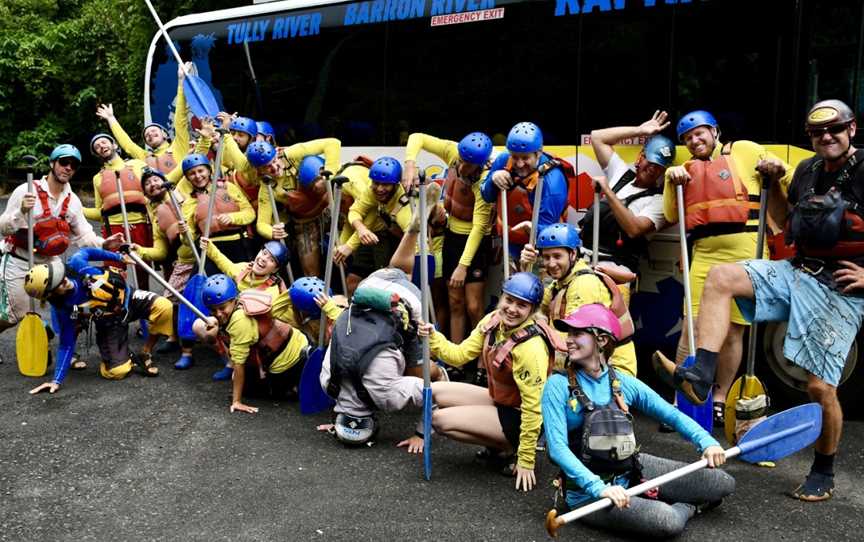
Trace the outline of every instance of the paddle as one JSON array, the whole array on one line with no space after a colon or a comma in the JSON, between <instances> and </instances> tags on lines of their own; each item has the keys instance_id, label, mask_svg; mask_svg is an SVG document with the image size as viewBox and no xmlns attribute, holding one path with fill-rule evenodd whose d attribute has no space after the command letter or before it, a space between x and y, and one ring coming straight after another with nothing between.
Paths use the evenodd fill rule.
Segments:
<instances>
[{"instance_id":1,"label":"paddle","mask_svg":"<svg viewBox=\"0 0 864 542\"><path fill-rule=\"evenodd\" d=\"M322 309L320 318L319 329L318 346L308 358L302 372L299 387L300 409L302 414L314 414L331 408L335 403L334 399L324 392L320 383L320 375L327 346L325 342L327 321L327 317ZM341 199L342 185L349 180L345 176L338 175L327 182L333 182L331 202L331 220L325 264L324 291L329 293L332 276L333 264L332 256L338 229L338 212Z\"/></svg>"},{"instance_id":2,"label":"paddle","mask_svg":"<svg viewBox=\"0 0 864 542\"><path fill-rule=\"evenodd\" d=\"M507 198L508 195L506 190L500 190L501 200L502 240L503 247L502 251L503 255L504 279L505 283L509 279L510 275L509 231L508 209Z\"/></svg>"},{"instance_id":3,"label":"paddle","mask_svg":"<svg viewBox=\"0 0 864 542\"><path fill-rule=\"evenodd\" d=\"M682 185L676 185L676 191L679 223L679 231L682 267L682 275L685 297L685 312L687 321L688 343L688 355L683 364L684 367L688 367L695 363L695 352L696 354L694 327L692 312L692 298L689 271L689 254L687 249L685 215L683 189ZM690 417L710 433L713 427L712 398L710 394L703 405L694 405L683 392L676 391L676 402L679 410ZM597 235L598 229L595 224L594 234ZM599 217L599 213L595 213L595 220Z\"/></svg>"},{"instance_id":4,"label":"paddle","mask_svg":"<svg viewBox=\"0 0 864 542\"><path fill-rule=\"evenodd\" d=\"M25 376L40 377L47 372L48 344L47 333L43 322L36 310L34 297L29 297L29 310L21 321L16 332L16 355L20 374ZM33 208L27 213L28 229L27 235L28 245L28 257L29 269L34 267L34 239ZM33 179L33 168L38 158L31 155L27 155L22 158L27 163L27 194L34 194Z\"/></svg>"},{"instance_id":5,"label":"paddle","mask_svg":"<svg viewBox=\"0 0 864 542\"><path fill-rule=\"evenodd\" d=\"M185 228L185 237L192 251L196 264L200 266L201 260L200 256L195 246L194 239L188 225L183 217L182 211L176 198L173 191L174 187L173 183L167 182L166 181L165 186L168 192L168 195L175 213L178 219L178 223Z\"/></svg>"},{"instance_id":6,"label":"paddle","mask_svg":"<svg viewBox=\"0 0 864 542\"><path fill-rule=\"evenodd\" d=\"M428 481L432 476L431 447L432 425L431 423L432 409L431 370L430 348L428 335L421 338L423 361L423 435L424 441L423 450L424 478ZM429 270L428 262L429 250L428 244L427 207L427 192L428 188L425 177L422 173L419 177L419 211L422 218L419 239L421 258L420 276L421 288L421 314L424 321L430 321ZM509 248L505 246L505 251Z\"/></svg>"},{"instance_id":7,"label":"paddle","mask_svg":"<svg viewBox=\"0 0 864 542\"><path fill-rule=\"evenodd\" d=\"M187 308L198 318L202 319L206 322L207 316L189 300L181 294L173 287L158 273L142 260L138 255L131 251L126 251L126 254L135 261L137 265L143 269L149 274L161 285L172 294Z\"/></svg>"},{"instance_id":8,"label":"paddle","mask_svg":"<svg viewBox=\"0 0 864 542\"><path fill-rule=\"evenodd\" d=\"M282 223L279 214L275 197L272 186L275 181L270 175L263 177L263 183L266 187L271 208L272 218L273 225ZM290 256L286 264L286 269L290 283L289 286L294 283L294 277L290 259ZM279 240L279 242L285 245L285 240ZM283 226L287 226L284 223Z\"/></svg>"},{"instance_id":9,"label":"paddle","mask_svg":"<svg viewBox=\"0 0 864 542\"><path fill-rule=\"evenodd\" d=\"M544 180L544 176L540 175L536 184L534 194L535 195L532 210L532 214L531 229L529 233L529 244L536 249L536 239L538 234L540 207L542 199L542 193ZM520 270L527 272L531 272L534 266L533 264L529 265L520 264Z\"/></svg>"},{"instance_id":10,"label":"paddle","mask_svg":"<svg viewBox=\"0 0 864 542\"><path fill-rule=\"evenodd\" d=\"M122 184L120 178L120 172L115 170L115 178L116 188L119 200L121 211L125 241L128 245L132 243L131 231L128 219L128 216ZM137 279L137 274L134 266L127 266L128 281L134 290L139 290L139 285ZM145 338L148 333L147 320L143 319L139 321L140 330Z\"/></svg>"},{"instance_id":11,"label":"paddle","mask_svg":"<svg viewBox=\"0 0 864 542\"><path fill-rule=\"evenodd\" d=\"M244 40L243 43L244 50L251 78L255 90L259 119L264 115L263 102L260 87L253 67L248 41Z\"/></svg>"},{"instance_id":12,"label":"paddle","mask_svg":"<svg viewBox=\"0 0 864 542\"><path fill-rule=\"evenodd\" d=\"M197 76L190 73L183 62L150 0L145 1L162 35L166 41L178 64L185 73L184 82L184 92L189 108L197 118L215 118L220 110L219 106L208 84Z\"/></svg>"},{"instance_id":13,"label":"paddle","mask_svg":"<svg viewBox=\"0 0 864 542\"><path fill-rule=\"evenodd\" d=\"M792 408L769 417L753 427L742 437L738 445L725 451L727 460L736 456L750 463L779 460L804 448L816 440L821 432L822 410L818 403L810 403ZM606 497L592 503L569 512L558 517L555 509L549 511L546 518L546 527L549 534L555 538L561 526L612 505L612 501ZM707 467L707 460L703 459L627 489L626 494L632 497Z\"/></svg>"},{"instance_id":14,"label":"paddle","mask_svg":"<svg viewBox=\"0 0 864 542\"><path fill-rule=\"evenodd\" d=\"M596 269L599 259L599 238L600 216L600 202L601 188L599 184L595 183L594 192L593 213L592 236L592 268Z\"/></svg>"},{"instance_id":15,"label":"paddle","mask_svg":"<svg viewBox=\"0 0 864 542\"><path fill-rule=\"evenodd\" d=\"M764 385L755 375L755 358L757 345L758 331L758 324L754 322L750 326L748 346L746 372L733 383L726 395L725 402L724 432L728 442L735 444L736 432L736 422L738 418L738 411L736 407L739 401L755 398L767 394ZM755 260L763 257L768 195L771 180L763 175L761 184L757 243Z\"/></svg>"}]
</instances>

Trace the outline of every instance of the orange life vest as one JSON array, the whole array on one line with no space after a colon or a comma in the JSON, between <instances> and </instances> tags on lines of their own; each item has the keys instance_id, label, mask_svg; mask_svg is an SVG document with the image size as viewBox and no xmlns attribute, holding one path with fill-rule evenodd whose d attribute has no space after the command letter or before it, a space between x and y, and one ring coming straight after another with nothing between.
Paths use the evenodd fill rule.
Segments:
<instances>
[{"instance_id":1,"label":"orange life vest","mask_svg":"<svg viewBox=\"0 0 864 542\"><path fill-rule=\"evenodd\" d=\"M145 157L145 161L150 168L155 169L166 175L178 166L173 157L172 153L169 151L158 155L150 153Z\"/></svg>"},{"instance_id":2,"label":"orange life vest","mask_svg":"<svg viewBox=\"0 0 864 542\"><path fill-rule=\"evenodd\" d=\"M227 175L226 177L228 181L238 186L244 193L252 206L257 212L260 184L252 181L248 180L243 172L235 170Z\"/></svg>"},{"instance_id":3,"label":"orange life vest","mask_svg":"<svg viewBox=\"0 0 864 542\"><path fill-rule=\"evenodd\" d=\"M259 289L250 289L240 293L237 299L238 304L246 315L254 318L258 328L258 341L250 348L250 360L261 367L265 371L269 370L272 363L281 352L289 341L294 331L293 327L289 324L280 320L273 318L271 313L272 301L271 295Z\"/></svg>"},{"instance_id":4,"label":"orange life vest","mask_svg":"<svg viewBox=\"0 0 864 542\"><path fill-rule=\"evenodd\" d=\"M127 211L145 212L148 201L142 190L140 179L135 174L131 166L125 166L120 172L106 168L101 171L101 179L99 191L102 202L102 215L107 216L120 212L120 199L117 189L117 181L119 177L121 189L123 191L124 201Z\"/></svg>"},{"instance_id":5,"label":"orange life vest","mask_svg":"<svg viewBox=\"0 0 864 542\"><path fill-rule=\"evenodd\" d=\"M240 205L229 195L225 182L221 180L217 182L216 199L214 206L214 217L220 214L232 213L240 210ZM206 232L206 226L207 216L209 201L209 192L198 191L193 195L197 200L197 205L195 218L199 232ZM220 224L214 220L211 225L210 231L211 235L228 231L242 230L244 226L231 224L226 226Z\"/></svg>"},{"instance_id":6,"label":"orange life vest","mask_svg":"<svg viewBox=\"0 0 864 542\"><path fill-rule=\"evenodd\" d=\"M165 236L169 243L174 243L180 235L180 218L175 211L170 199L166 195L166 199L156 207L156 224Z\"/></svg>"},{"instance_id":7,"label":"orange life vest","mask_svg":"<svg viewBox=\"0 0 864 542\"><path fill-rule=\"evenodd\" d=\"M696 228L721 224L739 225L742 232L754 203L750 201L747 189L736 173L731 155L722 154L711 161L691 160L684 165L691 177L684 191L686 222L686 229L692 233ZM758 199L755 208L758 213Z\"/></svg>"},{"instance_id":8,"label":"orange life vest","mask_svg":"<svg viewBox=\"0 0 864 542\"><path fill-rule=\"evenodd\" d=\"M553 370L555 355L555 351L566 351L566 347L558 333L551 329L546 323L536 321L532 324L511 334L507 339L499 343L495 343L495 335L500 322L500 317L497 312L483 325L484 341L480 360L487 372L488 378L488 387L490 396L496 404L518 408L521 404L521 397L513 375L513 363L511 352L518 345L536 336L541 336L546 344L549 356L548 360L547 377Z\"/></svg>"},{"instance_id":9,"label":"orange life vest","mask_svg":"<svg viewBox=\"0 0 864 542\"><path fill-rule=\"evenodd\" d=\"M461 178L458 174L457 162L454 161L447 170L447 174L444 183L444 208L449 215L461 220L468 222L473 222L473 213L475 202L475 197L472 183Z\"/></svg>"},{"instance_id":10,"label":"orange life vest","mask_svg":"<svg viewBox=\"0 0 864 542\"><path fill-rule=\"evenodd\" d=\"M71 193L64 198L58 216L53 216L47 193L38 183L33 183L43 214L34 218L33 231L35 253L44 256L57 256L63 254L67 249L70 243L71 228L67 219L67 213L71 198ZM28 237L27 228L19 230L7 238L12 245L26 252L28 248Z\"/></svg>"},{"instance_id":11,"label":"orange life vest","mask_svg":"<svg viewBox=\"0 0 864 542\"><path fill-rule=\"evenodd\" d=\"M329 198L325 184L321 183L317 185L314 184L308 187L300 187L299 185L295 188L287 190L284 197L284 204L291 216L300 219L310 219L319 217L324 210L329 206Z\"/></svg>"},{"instance_id":12,"label":"orange life vest","mask_svg":"<svg viewBox=\"0 0 864 542\"><path fill-rule=\"evenodd\" d=\"M574 276L566 286L552 291L552 297L547 315L550 321L567 317L566 302L568 289L576 282L577 277L584 275L594 275L600 280L610 293L611 301L610 309L618 318L621 325L621 336L619 344L627 342L635 332L635 326L628 308L614 279L605 273L595 269L587 268L576 272Z\"/></svg>"}]
</instances>

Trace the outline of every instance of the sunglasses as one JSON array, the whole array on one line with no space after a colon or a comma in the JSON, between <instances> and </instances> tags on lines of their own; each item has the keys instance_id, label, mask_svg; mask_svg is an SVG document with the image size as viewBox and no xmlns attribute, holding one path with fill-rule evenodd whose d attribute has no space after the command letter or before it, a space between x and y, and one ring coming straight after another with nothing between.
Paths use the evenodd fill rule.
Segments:
<instances>
[{"instance_id":1,"label":"sunglasses","mask_svg":"<svg viewBox=\"0 0 864 542\"><path fill-rule=\"evenodd\" d=\"M73 158L68 157L64 157L57 160L57 161L61 167L68 167L73 169L77 169L81 163Z\"/></svg>"},{"instance_id":2,"label":"sunglasses","mask_svg":"<svg viewBox=\"0 0 864 542\"><path fill-rule=\"evenodd\" d=\"M810 138L821 138L826 132L832 135L836 135L842 132L846 131L849 126L848 122L841 124L837 124L824 127L820 128L809 128L805 131Z\"/></svg>"}]
</instances>

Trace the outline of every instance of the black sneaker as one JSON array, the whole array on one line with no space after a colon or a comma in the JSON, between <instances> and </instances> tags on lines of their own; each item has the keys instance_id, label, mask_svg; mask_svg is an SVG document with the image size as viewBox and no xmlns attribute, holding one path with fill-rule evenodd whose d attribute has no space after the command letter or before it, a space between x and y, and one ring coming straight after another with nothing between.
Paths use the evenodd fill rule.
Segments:
<instances>
[{"instance_id":1,"label":"black sneaker","mask_svg":"<svg viewBox=\"0 0 864 542\"><path fill-rule=\"evenodd\" d=\"M827 500L832 497L834 489L834 476L811 471L803 483L789 495L793 498L808 502L815 502Z\"/></svg>"},{"instance_id":2,"label":"black sneaker","mask_svg":"<svg viewBox=\"0 0 864 542\"><path fill-rule=\"evenodd\" d=\"M180 347L179 341L165 341L154 351L158 354L167 354L179 351Z\"/></svg>"}]
</instances>

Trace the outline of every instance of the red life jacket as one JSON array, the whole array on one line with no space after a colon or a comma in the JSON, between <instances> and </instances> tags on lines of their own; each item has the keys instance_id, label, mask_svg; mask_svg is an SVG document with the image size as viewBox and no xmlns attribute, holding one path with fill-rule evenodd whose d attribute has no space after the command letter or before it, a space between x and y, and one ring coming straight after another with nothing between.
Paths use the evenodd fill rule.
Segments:
<instances>
[{"instance_id":1,"label":"red life jacket","mask_svg":"<svg viewBox=\"0 0 864 542\"><path fill-rule=\"evenodd\" d=\"M532 324L511 334L509 338L500 343L495 343L495 335L500 322L500 317L497 312L485 323L482 329L484 336L484 342L480 360L487 372L488 378L488 387L490 396L496 404L518 408L521 404L521 397L513 376L513 363L511 352L518 345L538 335L544 339L548 353L547 377L553 370L556 351L566 351L566 347L559 335L545 323L536 321Z\"/></svg>"},{"instance_id":2,"label":"red life jacket","mask_svg":"<svg viewBox=\"0 0 864 542\"><path fill-rule=\"evenodd\" d=\"M271 295L259 289L250 289L242 292L238 295L237 302L246 315L254 318L258 328L258 341L250 348L250 360L261 367L265 371L267 371L289 341L294 331L293 327L289 324L280 320L273 318L271 313L272 301Z\"/></svg>"},{"instance_id":3,"label":"red life jacket","mask_svg":"<svg viewBox=\"0 0 864 542\"><path fill-rule=\"evenodd\" d=\"M461 178L458 174L457 162L454 161L447 170L447 174L444 183L444 208L449 215L466 222L472 222L475 199L472 183Z\"/></svg>"},{"instance_id":4,"label":"red life jacket","mask_svg":"<svg viewBox=\"0 0 864 542\"><path fill-rule=\"evenodd\" d=\"M101 179L99 190L102 201L102 216L109 216L120 212L120 199L117 189L117 179L119 178L127 212L139 212L146 213L148 201L142 190L141 181L135 174L131 166L126 166L122 170L117 171L106 168L101 171Z\"/></svg>"},{"instance_id":5,"label":"red life jacket","mask_svg":"<svg viewBox=\"0 0 864 542\"><path fill-rule=\"evenodd\" d=\"M610 309L618 318L621 325L621 335L619 344L623 344L631 338L635 332L635 326L623 297L614 279L605 273L595 269L588 268L577 271L569 283L564 287L553 291L552 298L547 316L550 321L567 317L566 302L568 289L576 282L577 277L584 275L594 275L600 280L610 293L611 301Z\"/></svg>"},{"instance_id":6,"label":"red life jacket","mask_svg":"<svg viewBox=\"0 0 864 542\"><path fill-rule=\"evenodd\" d=\"M736 233L743 230L753 208L758 214L758 193L752 202L746 187L736 174L731 154L722 154L712 161L694 160L687 161L684 165L691 177L684 191L686 222L686 229L702 237L696 229L721 225L732 226L732 230L716 230L722 233Z\"/></svg>"},{"instance_id":7,"label":"red life jacket","mask_svg":"<svg viewBox=\"0 0 864 542\"><path fill-rule=\"evenodd\" d=\"M257 212L260 184L252 181L248 180L243 172L235 170L226 175L226 179L230 182L238 186L244 193L252 206Z\"/></svg>"},{"instance_id":8,"label":"red life jacket","mask_svg":"<svg viewBox=\"0 0 864 542\"><path fill-rule=\"evenodd\" d=\"M240 206L228 193L225 181L221 180L217 182L216 199L214 206L214 217L220 214L232 213L240 210ZM206 227L207 216L209 201L209 192L200 191L196 191L193 197L197 198L197 205L195 218L199 232L206 232ZM210 230L211 235L224 232L242 230L244 226L232 224L224 226L213 219Z\"/></svg>"},{"instance_id":9,"label":"red life jacket","mask_svg":"<svg viewBox=\"0 0 864 542\"><path fill-rule=\"evenodd\" d=\"M284 197L284 204L291 216L300 219L310 219L319 217L322 213L329 205L329 198L325 184L322 183L317 186L301 187L299 185L295 188L287 190Z\"/></svg>"},{"instance_id":10,"label":"red life jacket","mask_svg":"<svg viewBox=\"0 0 864 542\"><path fill-rule=\"evenodd\" d=\"M179 218L170 200L166 195L166 200L157 206L155 210L156 220L159 229L163 232L169 243L173 244L179 236Z\"/></svg>"},{"instance_id":11,"label":"red life jacket","mask_svg":"<svg viewBox=\"0 0 864 542\"><path fill-rule=\"evenodd\" d=\"M173 157L173 155L169 150L159 155L153 153L149 153L144 160L150 168L155 169L166 175L178 166Z\"/></svg>"},{"instance_id":12,"label":"red life jacket","mask_svg":"<svg viewBox=\"0 0 864 542\"><path fill-rule=\"evenodd\" d=\"M34 253L44 256L57 256L63 254L67 249L70 243L71 228L67 218L67 213L71 198L71 193L64 198L59 212L57 216L52 215L48 193L37 183L33 183L43 213L34 219ZM6 240L17 248L21 249L26 252L28 248L28 239L27 228L18 230Z\"/></svg>"}]
</instances>

